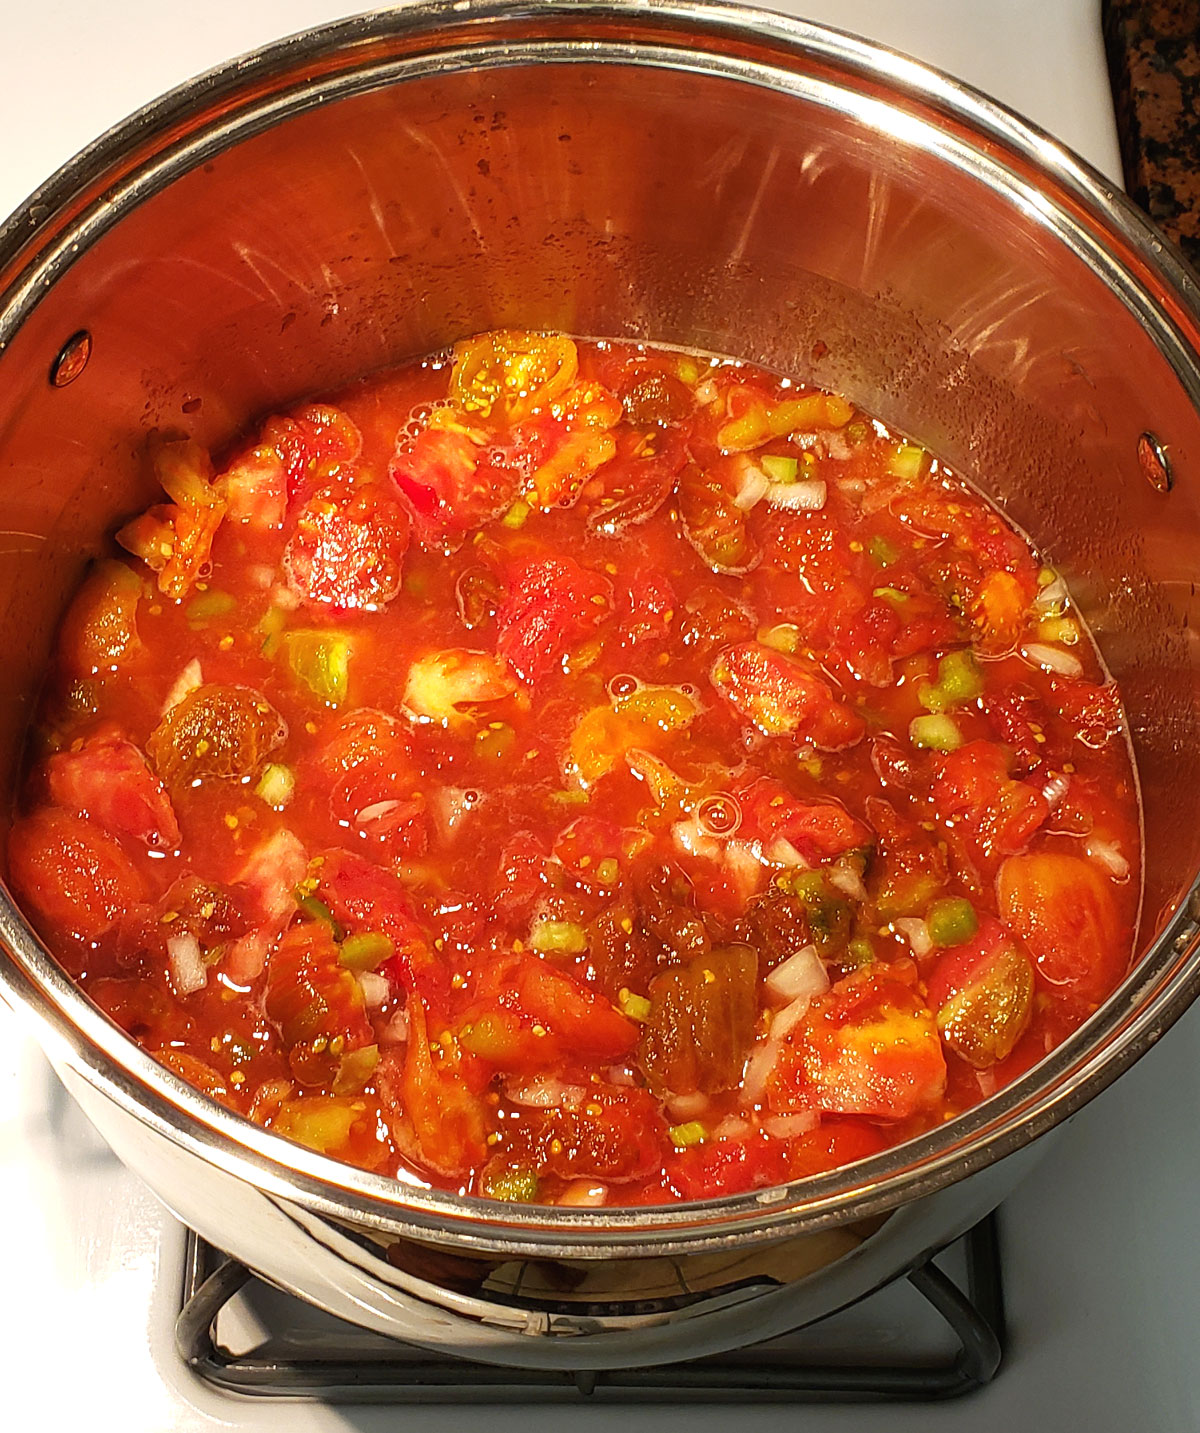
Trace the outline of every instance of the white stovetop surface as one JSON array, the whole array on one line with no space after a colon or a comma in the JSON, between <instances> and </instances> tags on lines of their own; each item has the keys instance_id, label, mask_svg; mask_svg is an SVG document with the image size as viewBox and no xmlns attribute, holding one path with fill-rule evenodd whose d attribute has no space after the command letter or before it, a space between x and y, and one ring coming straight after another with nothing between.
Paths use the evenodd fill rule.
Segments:
<instances>
[{"instance_id":1,"label":"white stovetop surface","mask_svg":"<svg viewBox=\"0 0 1200 1433\"><path fill-rule=\"evenodd\" d=\"M1141 1064L1075 1119L1002 1212L1011 1338L1008 1364L993 1387L963 1402L931 1407L746 1408L462 1408L382 1410L252 1404L210 1394L175 1365L170 1348L170 1312L179 1285L180 1231L148 1192L115 1161L58 1085L39 1053L0 1009L0 1373L4 1426L29 1411L47 1431L120 1428L123 1433L195 1433L199 1430L377 1431L403 1424L422 1433L539 1433L560 1427L600 1429L619 1418L631 1433L724 1428L732 1416L745 1431L801 1426L855 1433L925 1433L944 1428L984 1433L1031 1429L1044 1433L1175 1433L1200 1428L1200 1362L1194 1353L1200 1317L1200 1242L1194 1236L1200 1180L1200 1009L1184 1020ZM206 67L285 33L356 10L335 0L165 0L2 0L5 44L0 64L0 212L8 212L60 162L129 111ZM1095 0L776 0L776 8L870 35L943 67L1029 115L1112 175L1119 172Z\"/></svg>"}]
</instances>

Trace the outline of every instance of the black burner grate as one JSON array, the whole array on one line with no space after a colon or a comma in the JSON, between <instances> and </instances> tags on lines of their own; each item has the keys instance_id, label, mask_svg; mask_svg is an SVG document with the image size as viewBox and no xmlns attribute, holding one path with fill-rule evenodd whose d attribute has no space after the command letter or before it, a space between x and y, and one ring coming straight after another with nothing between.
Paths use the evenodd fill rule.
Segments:
<instances>
[{"instance_id":1,"label":"black burner grate","mask_svg":"<svg viewBox=\"0 0 1200 1433\"><path fill-rule=\"evenodd\" d=\"M236 1352L221 1340L221 1313L252 1291L267 1292L251 1272L189 1233L182 1307L176 1323L176 1344L190 1370L221 1391L272 1398L320 1399L332 1403L570 1402L586 1396L605 1402L756 1402L949 1399L981 1387L996 1375L1003 1355L1004 1315L996 1219L990 1215L953 1246L964 1271L958 1282L931 1259L907 1274L907 1282L940 1317L958 1342L957 1352L937 1360L916 1350L881 1364L872 1360L870 1348L852 1361L812 1358L783 1339L730 1353L656 1367L570 1373L498 1368L361 1333L331 1320L350 1340L272 1330L249 1352ZM270 1296L297 1313L306 1306L274 1293Z\"/></svg>"}]
</instances>

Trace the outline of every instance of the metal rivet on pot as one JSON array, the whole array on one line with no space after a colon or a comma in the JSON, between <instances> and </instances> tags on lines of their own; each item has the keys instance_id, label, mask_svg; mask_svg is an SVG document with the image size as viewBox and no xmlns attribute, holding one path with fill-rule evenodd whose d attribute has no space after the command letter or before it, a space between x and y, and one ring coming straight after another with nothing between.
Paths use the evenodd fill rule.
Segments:
<instances>
[{"instance_id":1,"label":"metal rivet on pot","mask_svg":"<svg viewBox=\"0 0 1200 1433\"><path fill-rule=\"evenodd\" d=\"M84 329L78 331L67 340L51 365L49 375L50 384L57 388L64 388L76 380L82 373L90 358L92 346L92 340L90 332Z\"/></svg>"},{"instance_id":2,"label":"metal rivet on pot","mask_svg":"<svg viewBox=\"0 0 1200 1433\"><path fill-rule=\"evenodd\" d=\"M1152 487L1164 494L1171 490L1173 483L1173 475L1166 450L1156 435L1150 432L1143 432L1138 440L1137 447L1138 460L1143 474Z\"/></svg>"}]
</instances>

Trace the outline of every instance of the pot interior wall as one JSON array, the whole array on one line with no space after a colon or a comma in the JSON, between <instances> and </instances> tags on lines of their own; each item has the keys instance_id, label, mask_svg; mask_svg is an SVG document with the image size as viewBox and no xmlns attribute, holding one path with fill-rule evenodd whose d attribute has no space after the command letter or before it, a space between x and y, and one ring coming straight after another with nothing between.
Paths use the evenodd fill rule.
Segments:
<instances>
[{"instance_id":1,"label":"pot interior wall","mask_svg":"<svg viewBox=\"0 0 1200 1433\"><path fill-rule=\"evenodd\" d=\"M187 433L221 449L265 411L485 328L508 325L661 340L745 357L837 387L974 478L1066 571L1127 698L1143 780L1149 876L1143 946L1200 863L1193 794L1199 773L1191 554L1200 550L1200 423L1179 381L1132 314L1055 233L1027 192L1005 200L949 155L949 128L871 114L814 81L794 95L676 68L574 61L453 73L453 66L312 108L197 159L79 254L0 356L0 633L8 678L0 707L0 771L9 787L58 617L71 588L118 520L152 500L143 457L151 429ZM1169 496L1154 492L1140 474L1135 445L1146 428L1170 446L1177 482ZM94 336L93 358L75 384L54 390L47 369L66 338L83 327Z\"/></svg>"}]
</instances>

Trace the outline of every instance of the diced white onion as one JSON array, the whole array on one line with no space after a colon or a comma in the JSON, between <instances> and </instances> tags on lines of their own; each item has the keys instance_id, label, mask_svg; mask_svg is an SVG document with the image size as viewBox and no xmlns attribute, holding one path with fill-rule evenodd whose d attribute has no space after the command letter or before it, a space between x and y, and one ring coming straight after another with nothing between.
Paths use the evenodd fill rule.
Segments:
<instances>
[{"instance_id":1,"label":"diced white onion","mask_svg":"<svg viewBox=\"0 0 1200 1433\"><path fill-rule=\"evenodd\" d=\"M200 687L203 682L201 667L199 659L193 659L182 670L168 693L161 710L161 714L165 715L194 690Z\"/></svg>"},{"instance_id":2,"label":"diced white onion","mask_svg":"<svg viewBox=\"0 0 1200 1433\"><path fill-rule=\"evenodd\" d=\"M514 1103L531 1108L550 1109L554 1108L573 1109L580 1107L588 1097L586 1087L566 1083L546 1076L532 1078L524 1083L505 1087L506 1096Z\"/></svg>"},{"instance_id":3,"label":"diced white onion","mask_svg":"<svg viewBox=\"0 0 1200 1433\"><path fill-rule=\"evenodd\" d=\"M288 610L295 610L300 604L301 596L290 587L278 583L272 590L271 599L274 606Z\"/></svg>"},{"instance_id":4,"label":"diced white onion","mask_svg":"<svg viewBox=\"0 0 1200 1433\"><path fill-rule=\"evenodd\" d=\"M766 855L770 862L792 869L798 868L807 869L809 864L790 841L783 837L777 837L767 849Z\"/></svg>"},{"instance_id":5,"label":"diced white onion","mask_svg":"<svg viewBox=\"0 0 1200 1433\"><path fill-rule=\"evenodd\" d=\"M1069 595L1066 584L1061 576L1056 576L1053 581L1038 590L1034 605L1039 609L1052 609L1067 601Z\"/></svg>"},{"instance_id":6,"label":"diced white onion","mask_svg":"<svg viewBox=\"0 0 1200 1433\"><path fill-rule=\"evenodd\" d=\"M928 954L934 947L927 923L923 919L913 918L898 918L891 923L907 940L915 957L921 958Z\"/></svg>"},{"instance_id":7,"label":"diced white onion","mask_svg":"<svg viewBox=\"0 0 1200 1433\"><path fill-rule=\"evenodd\" d=\"M770 1030L769 1041L780 1044L786 1037L807 1015L813 996L809 993L796 998L773 1015Z\"/></svg>"},{"instance_id":8,"label":"diced white onion","mask_svg":"<svg viewBox=\"0 0 1200 1433\"><path fill-rule=\"evenodd\" d=\"M167 945L171 983L177 995L184 996L197 992L207 985L208 968L203 959L198 940L193 934L185 933L168 938Z\"/></svg>"},{"instance_id":9,"label":"diced white onion","mask_svg":"<svg viewBox=\"0 0 1200 1433\"><path fill-rule=\"evenodd\" d=\"M1047 780L1042 790L1043 797L1052 812L1061 803L1070 785L1069 779L1065 774L1056 773Z\"/></svg>"},{"instance_id":10,"label":"diced white onion","mask_svg":"<svg viewBox=\"0 0 1200 1433\"><path fill-rule=\"evenodd\" d=\"M776 1062L782 1045L782 1039L769 1037L754 1048L746 1064L743 1079L743 1093L750 1102L757 1101L764 1089ZM782 1010L775 1018L775 1023L787 1012Z\"/></svg>"},{"instance_id":11,"label":"diced white onion","mask_svg":"<svg viewBox=\"0 0 1200 1433\"><path fill-rule=\"evenodd\" d=\"M777 966L767 975L764 983L768 991L782 1003L787 1004L803 999L809 1000L829 989L829 977L814 946L808 945L797 951Z\"/></svg>"},{"instance_id":12,"label":"diced white onion","mask_svg":"<svg viewBox=\"0 0 1200 1433\"><path fill-rule=\"evenodd\" d=\"M587 1179L575 1179L559 1195L557 1202L559 1206L576 1207L600 1207L605 1204L608 1192L606 1185Z\"/></svg>"},{"instance_id":13,"label":"diced white onion","mask_svg":"<svg viewBox=\"0 0 1200 1433\"><path fill-rule=\"evenodd\" d=\"M809 1132L817 1126L819 1118L815 1111L798 1111L790 1113L775 1115L762 1120L762 1129L773 1138L784 1139L794 1138Z\"/></svg>"},{"instance_id":14,"label":"diced white onion","mask_svg":"<svg viewBox=\"0 0 1200 1433\"><path fill-rule=\"evenodd\" d=\"M826 869L826 875L830 884L853 901L860 903L867 902L868 894L857 864L844 859Z\"/></svg>"},{"instance_id":15,"label":"diced white onion","mask_svg":"<svg viewBox=\"0 0 1200 1433\"><path fill-rule=\"evenodd\" d=\"M749 511L767 494L771 484L765 473L757 464L747 461L741 464L738 476L738 486L733 498L734 504L742 511Z\"/></svg>"},{"instance_id":16,"label":"diced white onion","mask_svg":"<svg viewBox=\"0 0 1200 1433\"><path fill-rule=\"evenodd\" d=\"M1085 848L1089 857L1119 881L1129 875L1130 865L1115 843L1102 840L1093 836L1088 839Z\"/></svg>"},{"instance_id":17,"label":"diced white onion","mask_svg":"<svg viewBox=\"0 0 1200 1433\"><path fill-rule=\"evenodd\" d=\"M697 817L693 814L685 820L674 823L671 829L672 838L676 848L688 855L700 856L714 861L721 858L721 843L702 829Z\"/></svg>"},{"instance_id":18,"label":"diced white onion","mask_svg":"<svg viewBox=\"0 0 1200 1433\"><path fill-rule=\"evenodd\" d=\"M825 506L827 495L827 483L820 479L803 479L792 483L770 483L766 493L766 500L773 506L802 511L819 511Z\"/></svg>"},{"instance_id":19,"label":"diced white onion","mask_svg":"<svg viewBox=\"0 0 1200 1433\"><path fill-rule=\"evenodd\" d=\"M383 1005L390 995L390 985L387 978L372 971L360 971L357 976L363 995L365 1005L369 1008L377 1008Z\"/></svg>"},{"instance_id":20,"label":"diced white onion","mask_svg":"<svg viewBox=\"0 0 1200 1433\"><path fill-rule=\"evenodd\" d=\"M409 1030L409 1023L407 1013L404 1009L399 1009L392 1014L384 1025L377 1027L376 1031L378 1044L382 1047L393 1046L406 1043L408 1038Z\"/></svg>"},{"instance_id":21,"label":"diced white onion","mask_svg":"<svg viewBox=\"0 0 1200 1433\"><path fill-rule=\"evenodd\" d=\"M264 564L252 564L245 569L247 576L253 585L265 589L270 587L274 579L275 572L271 566Z\"/></svg>"},{"instance_id":22,"label":"diced white onion","mask_svg":"<svg viewBox=\"0 0 1200 1433\"><path fill-rule=\"evenodd\" d=\"M1039 643L1031 643L1023 646L1020 650L1022 655L1030 664L1055 674L1073 678L1083 676L1083 666L1078 657L1062 648Z\"/></svg>"},{"instance_id":23,"label":"diced white onion","mask_svg":"<svg viewBox=\"0 0 1200 1433\"><path fill-rule=\"evenodd\" d=\"M667 1107L676 1123L684 1123L702 1118L709 1110L711 1102L709 1096L699 1091L691 1093L672 1095L666 1101Z\"/></svg>"},{"instance_id":24,"label":"diced white onion","mask_svg":"<svg viewBox=\"0 0 1200 1433\"><path fill-rule=\"evenodd\" d=\"M840 430L828 430L823 435L823 446L826 454L835 460L844 461L850 458L853 450L849 440L845 433Z\"/></svg>"},{"instance_id":25,"label":"diced white onion","mask_svg":"<svg viewBox=\"0 0 1200 1433\"><path fill-rule=\"evenodd\" d=\"M605 1078L608 1084L620 1087L631 1087L637 1083L634 1073L628 1066L612 1066L605 1071Z\"/></svg>"},{"instance_id":26,"label":"diced white onion","mask_svg":"<svg viewBox=\"0 0 1200 1433\"><path fill-rule=\"evenodd\" d=\"M751 1133L752 1129L750 1122L737 1116L730 1115L721 1120L712 1130L712 1136L714 1140L735 1139L741 1138Z\"/></svg>"},{"instance_id":27,"label":"diced white onion","mask_svg":"<svg viewBox=\"0 0 1200 1433\"><path fill-rule=\"evenodd\" d=\"M703 406L713 402L719 395L719 390L717 385L711 378L695 386L694 395L697 403Z\"/></svg>"},{"instance_id":28,"label":"diced white onion","mask_svg":"<svg viewBox=\"0 0 1200 1433\"><path fill-rule=\"evenodd\" d=\"M733 880L740 894L746 899L755 893L762 883L765 872L761 842L735 839L726 840L724 850L724 861L727 873Z\"/></svg>"}]
</instances>

